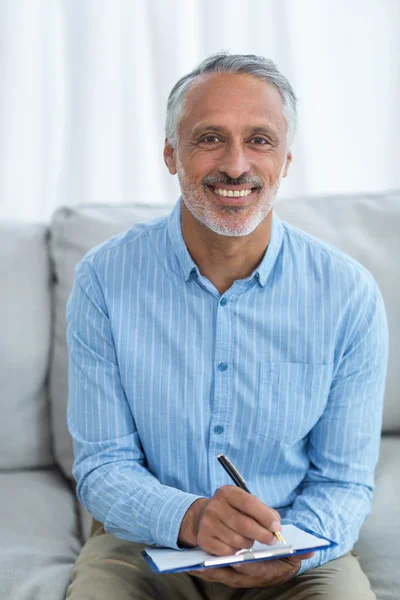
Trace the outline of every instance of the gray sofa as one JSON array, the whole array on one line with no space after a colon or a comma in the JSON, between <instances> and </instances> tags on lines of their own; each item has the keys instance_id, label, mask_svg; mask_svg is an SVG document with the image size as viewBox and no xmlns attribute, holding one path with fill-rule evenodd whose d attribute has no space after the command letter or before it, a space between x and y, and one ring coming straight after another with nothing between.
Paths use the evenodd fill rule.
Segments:
<instances>
[{"instance_id":1,"label":"gray sofa","mask_svg":"<svg viewBox=\"0 0 400 600\"><path fill-rule=\"evenodd\" d=\"M51 223L0 223L0 527L0 600L61 600L65 595L75 560L90 531L91 517L77 501L71 472L73 457L71 441L66 424L67 388L67 349L65 339L65 305L74 281L74 266L89 249L115 234L127 229L135 222L148 220L171 211L172 204L151 206L133 205L84 205L56 210ZM364 524L355 549L379 600L400 599L400 419L399 389L400 385L400 191L375 195L278 199L275 209L281 218L340 248L366 266L376 279L385 299L390 331L390 350L380 456L376 471L376 484L371 514Z\"/></svg>"}]
</instances>

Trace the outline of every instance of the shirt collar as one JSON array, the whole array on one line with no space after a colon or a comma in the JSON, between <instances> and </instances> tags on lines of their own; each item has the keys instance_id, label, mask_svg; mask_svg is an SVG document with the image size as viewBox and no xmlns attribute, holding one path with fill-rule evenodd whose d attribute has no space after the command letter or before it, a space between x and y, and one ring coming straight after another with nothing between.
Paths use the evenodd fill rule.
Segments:
<instances>
[{"instance_id":1,"label":"shirt collar","mask_svg":"<svg viewBox=\"0 0 400 600\"><path fill-rule=\"evenodd\" d=\"M185 281L187 281L195 274L199 276L199 271L197 266L194 262L187 248L182 234L181 223L181 215L182 197L180 196L174 208L168 218L168 230L174 250L182 270ZM270 241L266 251L259 265L253 272L248 279L256 277L260 285L264 287L266 283L268 276L272 269L283 242L283 228L282 221L275 212L273 214Z\"/></svg>"}]
</instances>

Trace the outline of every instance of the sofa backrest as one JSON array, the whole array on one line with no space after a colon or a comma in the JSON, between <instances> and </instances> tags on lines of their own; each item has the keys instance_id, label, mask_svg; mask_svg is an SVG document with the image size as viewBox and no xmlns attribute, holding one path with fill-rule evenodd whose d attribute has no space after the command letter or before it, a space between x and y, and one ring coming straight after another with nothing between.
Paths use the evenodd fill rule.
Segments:
<instances>
[{"instance_id":1,"label":"sofa backrest","mask_svg":"<svg viewBox=\"0 0 400 600\"><path fill-rule=\"evenodd\" d=\"M397 233L400 228L400 191L378 195L326 196L277 200L275 210L282 219L338 247L364 265L374 276L382 292L386 306L390 331L390 355L385 400L383 432L400 431L400 405L397 399L396 384L399 380L396 369L400 357L396 342L400 340L400 307L398 299L400 294L400 238ZM96 205L92 204L60 209L54 214L51 226L51 257L55 274L54 301L53 346L50 373L50 393L52 405L51 415L53 428L55 456L64 473L71 478L73 457L72 445L66 422L68 387L67 371L68 357L65 336L65 305L72 288L75 275L74 266L89 249L110 237L129 228L136 222L149 220L171 211L172 204L147 206L143 204L127 205Z\"/></svg>"},{"instance_id":2,"label":"sofa backrest","mask_svg":"<svg viewBox=\"0 0 400 600\"><path fill-rule=\"evenodd\" d=\"M0 226L0 447L0 470L36 467L45 467L55 464L51 449L47 380L51 335L51 272L48 254L47 227L43 224L36 224L1 221Z\"/></svg>"}]
</instances>

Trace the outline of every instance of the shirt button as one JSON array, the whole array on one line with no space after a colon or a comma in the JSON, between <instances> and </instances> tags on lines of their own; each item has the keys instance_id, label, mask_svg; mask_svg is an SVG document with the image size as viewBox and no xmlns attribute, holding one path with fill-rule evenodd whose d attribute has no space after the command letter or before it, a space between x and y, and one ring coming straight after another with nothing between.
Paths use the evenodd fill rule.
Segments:
<instances>
[{"instance_id":1,"label":"shirt button","mask_svg":"<svg viewBox=\"0 0 400 600\"><path fill-rule=\"evenodd\" d=\"M228 303L227 302L226 298L222 298L220 301L220 305L223 306L224 306Z\"/></svg>"},{"instance_id":2,"label":"shirt button","mask_svg":"<svg viewBox=\"0 0 400 600\"><path fill-rule=\"evenodd\" d=\"M227 370L228 366L226 363L219 363L219 369L220 371L224 371Z\"/></svg>"},{"instance_id":3,"label":"shirt button","mask_svg":"<svg viewBox=\"0 0 400 600\"><path fill-rule=\"evenodd\" d=\"M214 432L217 434L221 434L224 430L224 428L223 427L218 425L214 427Z\"/></svg>"}]
</instances>

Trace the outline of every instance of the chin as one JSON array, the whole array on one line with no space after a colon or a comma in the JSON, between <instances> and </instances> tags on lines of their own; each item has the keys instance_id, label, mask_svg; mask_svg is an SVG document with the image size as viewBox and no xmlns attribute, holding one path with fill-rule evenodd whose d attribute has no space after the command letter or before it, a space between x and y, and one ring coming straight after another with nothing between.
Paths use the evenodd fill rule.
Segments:
<instances>
[{"instance_id":1,"label":"chin","mask_svg":"<svg viewBox=\"0 0 400 600\"><path fill-rule=\"evenodd\" d=\"M257 227L261 224L265 217L256 213L253 215L244 217L244 215L238 218L229 218L229 215L213 214L208 213L207 215L199 215L202 223L205 226L216 234L228 237L243 237L252 234Z\"/></svg>"}]
</instances>

